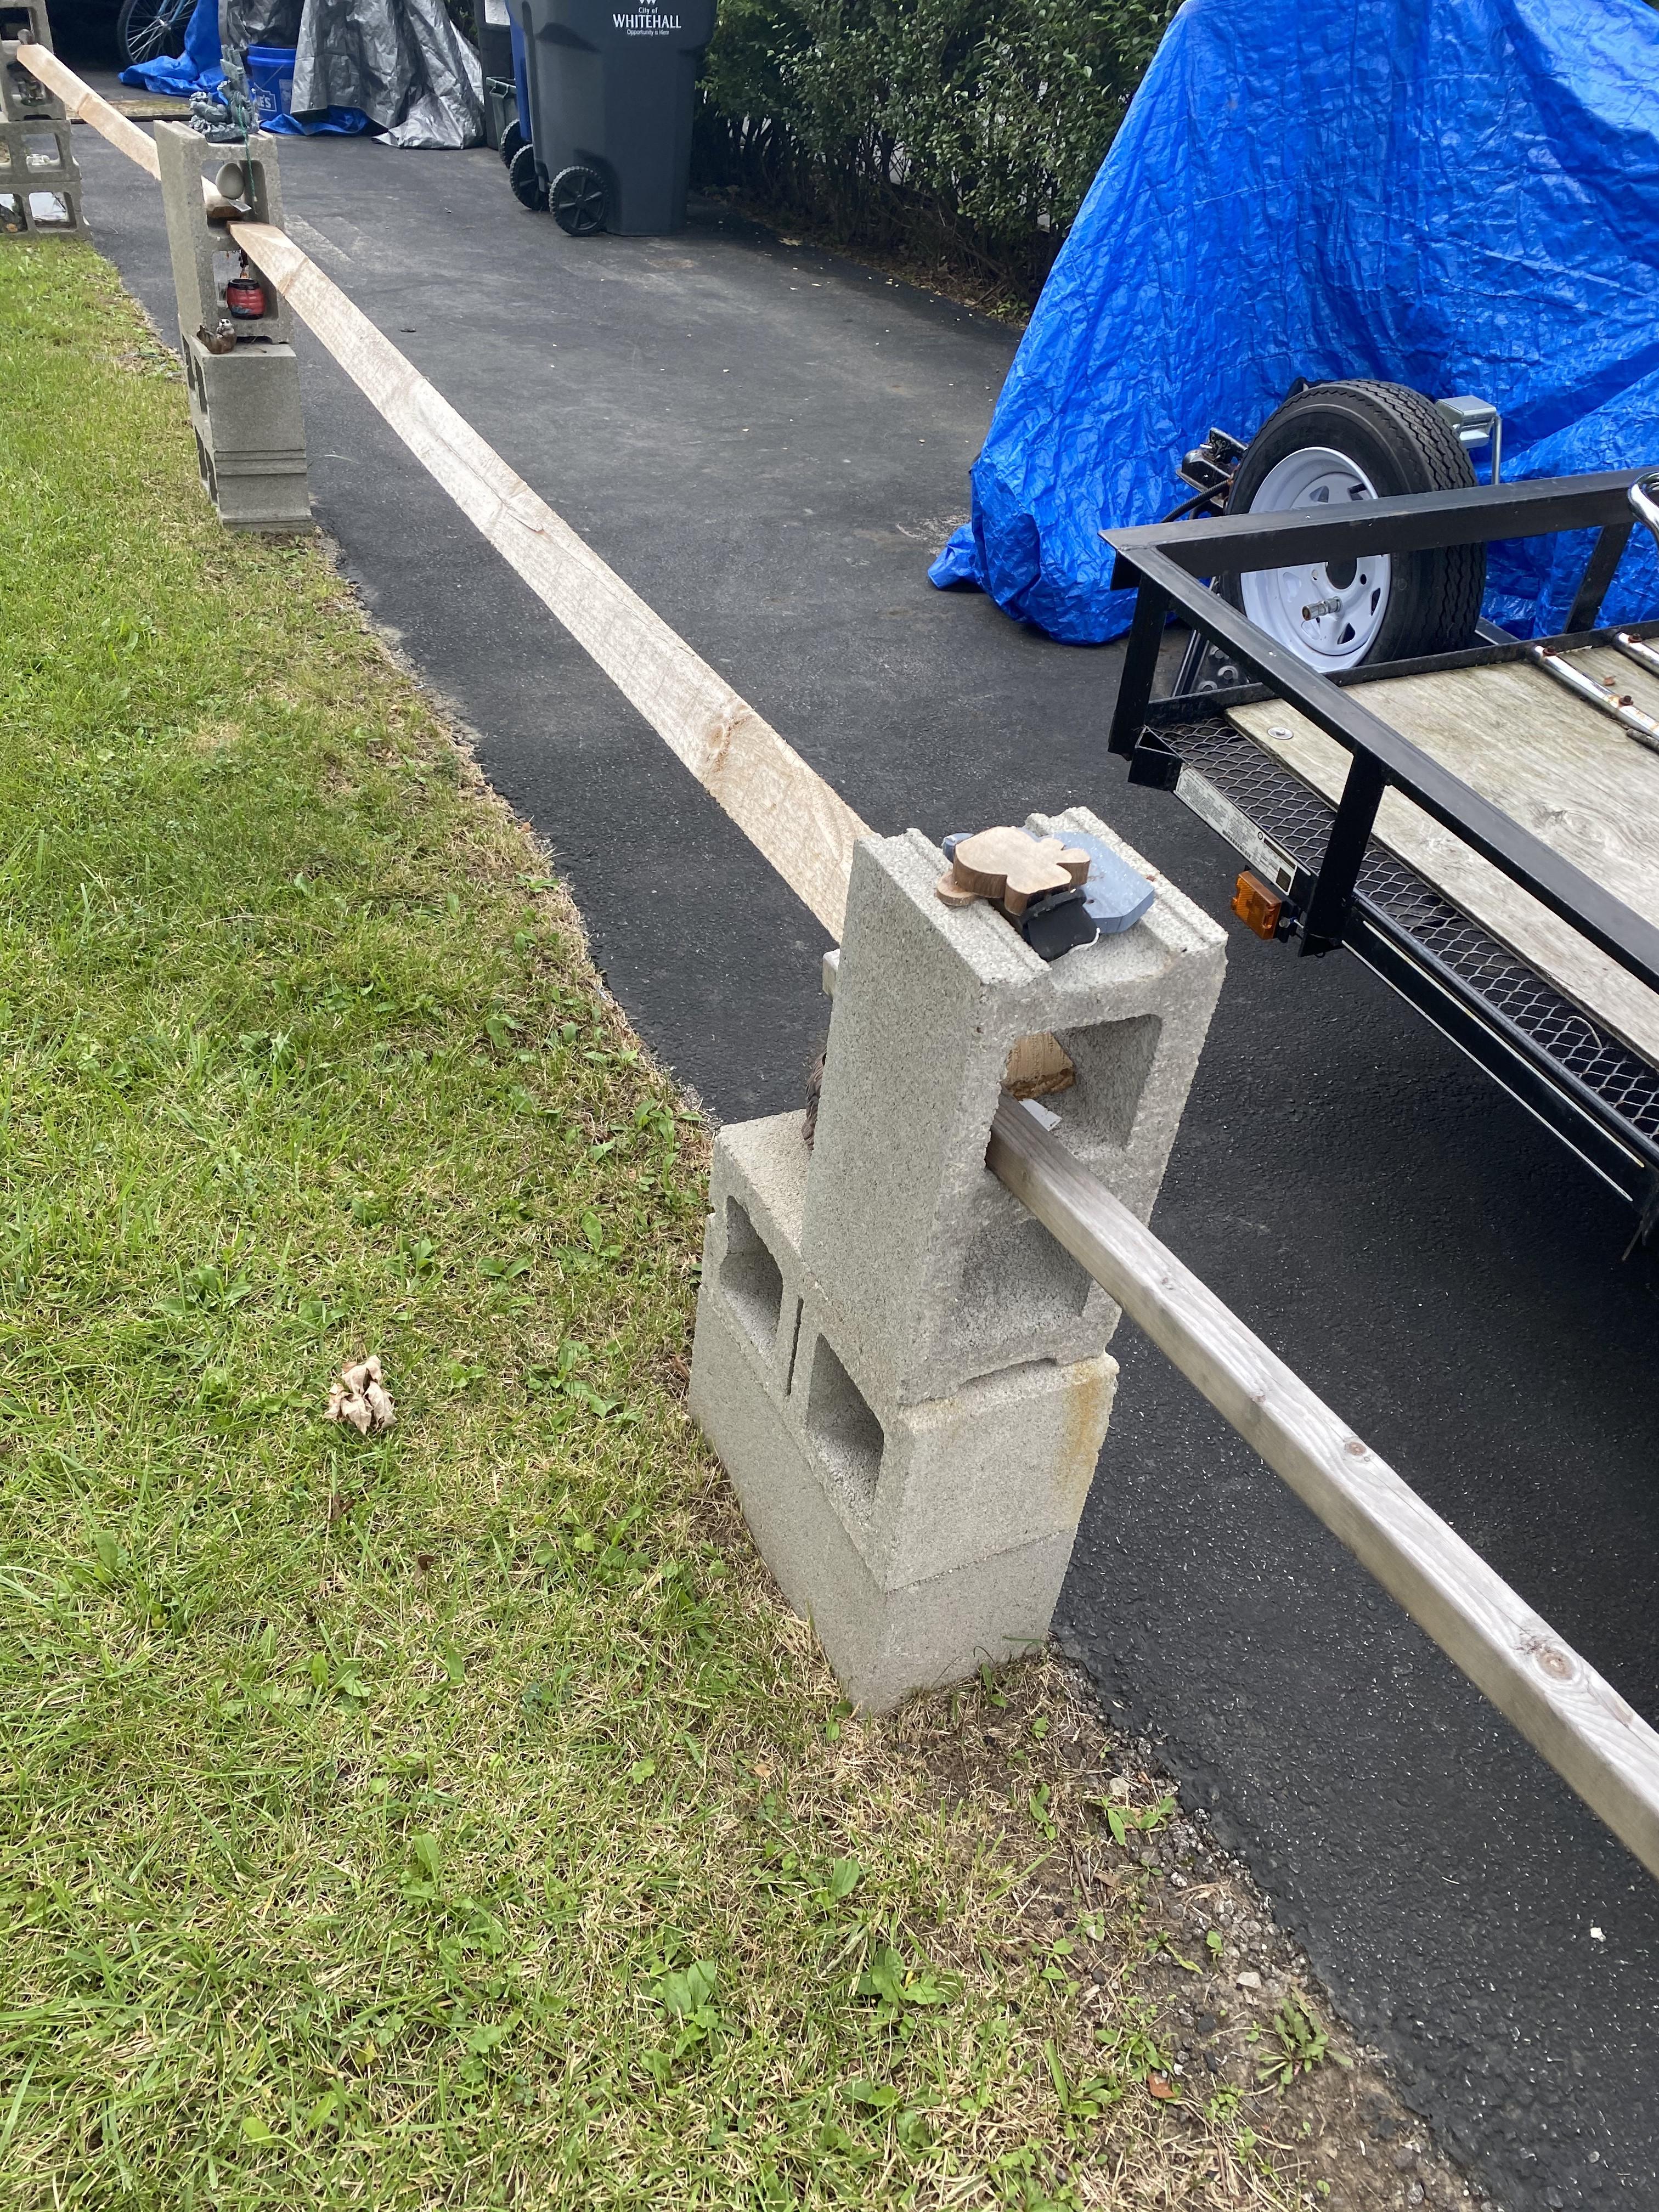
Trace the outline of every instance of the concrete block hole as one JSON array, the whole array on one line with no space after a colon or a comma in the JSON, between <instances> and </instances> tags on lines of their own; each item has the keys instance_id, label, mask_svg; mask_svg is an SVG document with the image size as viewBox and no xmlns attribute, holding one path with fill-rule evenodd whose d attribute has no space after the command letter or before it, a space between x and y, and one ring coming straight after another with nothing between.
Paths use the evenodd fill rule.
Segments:
<instances>
[{"instance_id":1,"label":"concrete block hole","mask_svg":"<svg viewBox=\"0 0 1659 2212\"><path fill-rule=\"evenodd\" d=\"M726 1251L720 1270L720 1286L732 1310L758 1348L770 1359L775 1352L782 1305L783 1285L781 1269L744 1210L734 1198L727 1198Z\"/></svg>"},{"instance_id":2,"label":"concrete block hole","mask_svg":"<svg viewBox=\"0 0 1659 2212\"><path fill-rule=\"evenodd\" d=\"M988 1169L979 1187L982 1232L967 1241L955 1291L955 1309L964 1332L994 1337L1000 1317L1012 1307L1045 1330L1066 1329L1081 1317L1096 1285L1085 1270L996 1182ZM1143 1015L1063 1030L1044 1042L1070 1064L1075 1079L1066 1088L1042 1091L1045 1105L1060 1114L1061 1138L1091 1169L1113 1180L1113 1158L1127 1152L1158 1051L1164 1024L1157 1015ZM1035 1042L1028 1037L1016 1049L1024 1054Z\"/></svg>"},{"instance_id":3,"label":"concrete block hole","mask_svg":"<svg viewBox=\"0 0 1659 2212\"><path fill-rule=\"evenodd\" d=\"M1075 1071L1075 1087L1053 1100L1073 1135L1091 1150L1099 1146L1126 1148L1133 1135L1137 1112L1154 1062L1163 1023L1156 1015L1143 1015L1061 1032L1058 1041Z\"/></svg>"},{"instance_id":4,"label":"concrete block hole","mask_svg":"<svg viewBox=\"0 0 1659 2212\"><path fill-rule=\"evenodd\" d=\"M819 1334L813 1349L806 1408L806 1430L848 1504L866 1517L873 1505L884 1444L883 1426L824 1337Z\"/></svg>"}]
</instances>

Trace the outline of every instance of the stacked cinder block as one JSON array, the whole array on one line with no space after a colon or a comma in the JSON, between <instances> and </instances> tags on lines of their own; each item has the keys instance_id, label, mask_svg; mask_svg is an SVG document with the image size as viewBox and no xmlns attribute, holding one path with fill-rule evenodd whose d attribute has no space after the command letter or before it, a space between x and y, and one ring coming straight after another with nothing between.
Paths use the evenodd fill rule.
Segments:
<instances>
[{"instance_id":1,"label":"stacked cinder block","mask_svg":"<svg viewBox=\"0 0 1659 2212\"><path fill-rule=\"evenodd\" d=\"M282 228L282 203L274 139L256 137L251 161L234 147L209 147L193 131L164 121L155 131L186 377L202 481L222 521L233 527L284 531L312 529L305 437L289 309L274 285L265 285L266 310L260 317L230 319L225 313L224 284L238 272L240 258L225 224L207 220L203 173L230 165L240 173L240 198L252 219ZM234 340L228 351L213 349L223 332Z\"/></svg>"},{"instance_id":2,"label":"stacked cinder block","mask_svg":"<svg viewBox=\"0 0 1659 2212\"><path fill-rule=\"evenodd\" d=\"M17 46L27 40L51 51L52 44L45 0L6 0L0 7L0 236L84 235L80 199L81 179L71 143L71 125L63 106L17 59Z\"/></svg>"},{"instance_id":3,"label":"stacked cinder block","mask_svg":"<svg viewBox=\"0 0 1659 2212\"><path fill-rule=\"evenodd\" d=\"M848 1696L876 1710L1045 1638L1109 1418L1117 1368L1105 1349L1118 1314L1090 1279L984 1167L986 1147L1010 1049L1030 1035L1056 1036L1076 1070L1075 1086L1056 1097L1064 1141L1144 1218L1155 1198L1221 981L1224 933L1168 883L1139 925L1046 966L990 906L950 908L933 895L944 855L916 832L860 845L854 865L814 1148L808 1153L797 1113L722 1130L716 1146L692 1373L692 1410L732 1476L755 1537L789 1601L811 1617ZM1079 811L1028 825L1040 835L1086 830L1145 866L1091 816Z\"/></svg>"}]
</instances>

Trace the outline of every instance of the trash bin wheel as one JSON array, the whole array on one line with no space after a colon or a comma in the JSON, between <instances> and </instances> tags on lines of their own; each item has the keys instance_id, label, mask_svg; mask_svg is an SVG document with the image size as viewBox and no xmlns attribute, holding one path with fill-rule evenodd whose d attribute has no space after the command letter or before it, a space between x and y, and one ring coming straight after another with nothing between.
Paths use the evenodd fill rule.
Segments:
<instances>
[{"instance_id":1,"label":"trash bin wheel","mask_svg":"<svg viewBox=\"0 0 1659 2212\"><path fill-rule=\"evenodd\" d=\"M515 156L526 143L524 132L517 119L507 124L502 132L499 144L499 150L504 165L510 168Z\"/></svg>"},{"instance_id":2,"label":"trash bin wheel","mask_svg":"<svg viewBox=\"0 0 1659 2212\"><path fill-rule=\"evenodd\" d=\"M549 185L548 203L556 222L569 236L582 237L594 234L605 228L607 215L605 182L596 171L583 166L570 166L558 173Z\"/></svg>"},{"instance_id":3,"label":"trash bin wheel","mask_svg":"<svg viewBox=\"0 0 1659 2212\"><path fill-rule=\"evenodd\" d=\"M511 191L524 207L536 212L544 211L548 204L547 191L538 173L532 145L526 143L520 146L508 164L508 176Z\"/></svg>"},{"instance_id":4,"label":"trash bin wheel","mask_svg":"<svg viewBox=\"0 0 1659 2212\"><path fill-rule=\"evenodd\" d=\"M1378 381L1346 380L1307 387L1290 398L1261 426L1239 463L1229 501L1230 514L1317 509L1361 500L1472 486L1477 479L1456 432L1428 398L1407 386ZM1485 585L1486 548L1474 545L1295 566L1218 579L1222 597L1303 661L1327 672L1381 660L1460 649L1473 643Z\"/></svg>"}]
</instances>

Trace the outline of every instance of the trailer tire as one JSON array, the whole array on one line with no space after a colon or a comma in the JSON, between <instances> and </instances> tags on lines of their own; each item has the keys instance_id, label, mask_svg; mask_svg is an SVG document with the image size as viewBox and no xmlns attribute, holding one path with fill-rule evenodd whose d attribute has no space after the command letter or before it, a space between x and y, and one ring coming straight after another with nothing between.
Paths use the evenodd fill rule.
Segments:
<instances>
[{"instance_id":1,"label":"trailer tire","mask_svg":"<svg viewBox=\"0 0 1659 2212\"><path fill-rule=\"evenodd\" d=\"M1346 499L1380 498L1474 486L1475 473L1456 433L1428 398L1403 385L1356 380L1307 386L1284 403L1257 432L1239 464L1229 500L1229 514L1305 509ZM1223 576L1218 586L1226 601L1310 665L1327 671L1460 649L1473 643L1485 586L1486 547L1468 545Z\"/></svg>"}]
</instances>

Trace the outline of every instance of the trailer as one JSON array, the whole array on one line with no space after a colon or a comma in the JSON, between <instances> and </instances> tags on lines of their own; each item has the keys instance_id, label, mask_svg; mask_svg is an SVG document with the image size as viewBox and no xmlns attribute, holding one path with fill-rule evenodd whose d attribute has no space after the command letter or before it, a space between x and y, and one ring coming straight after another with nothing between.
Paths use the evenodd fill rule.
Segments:
<instances>
[{"instance_id":1,"label":"trailer","mask_svg":"<svg viewBox=\"0 0 1659 2212\"><path fill-rule=\"evenodd\" d=\"M1198 495L1161 523L1102 532L1117 556L1113 583L1138 593L1109 747L1127 761L1129 781L1171 791L1242 859L1232 908L1257 934L1316 957L1346 946L1634 1207L1632 1246L1659 1237L1659 623L1596 628L1601 602L1638 520L1659 536L1659 474L1636 471L1516 483L1501 481L1497 411L1472 398L1432 403L1395 386L1302 386L1249 446L1218 431L1188 456L1182 474ZM1486 547L1493 542L1582 531L1595 533L1562 635L1520 639L1479 617ZM1152 697L1163 632L1172 616L1193 630L1172 694ZM1387 452L1341 428L1343 395L1359 394L1348 416L1407 430L1403 473L1418 483L1401 489L1401 439ZM1486 445L1492 481L1449 457Z\"/></svg>"}]
</instances>

